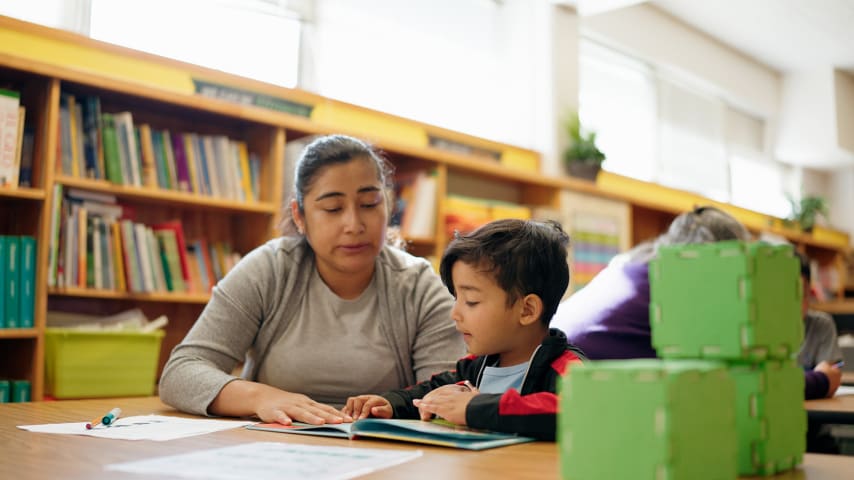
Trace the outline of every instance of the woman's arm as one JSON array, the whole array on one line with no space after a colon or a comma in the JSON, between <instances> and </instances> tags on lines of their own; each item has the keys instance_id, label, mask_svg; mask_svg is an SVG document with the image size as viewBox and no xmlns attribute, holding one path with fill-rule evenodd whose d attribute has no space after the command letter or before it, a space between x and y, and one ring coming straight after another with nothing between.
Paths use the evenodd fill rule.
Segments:
<instances>
[{"instance_id":1,"label":"woman's arm","mask_svg":"<svg viewBox=\"0 0 854 480\"><path fill-rule=\"evenodd\" d=\"M246 255L214 288L210 300L195 323L181 343L174 348L164 369L159 386L160 397L166 403L186 412L204 415L209 414L208 407L226 385L236 379L231 373L235 366L244 359L265 318L266 283L271 282L274 274L272 251L268 246L263 246Z\"/></svg>"}]
</instances>

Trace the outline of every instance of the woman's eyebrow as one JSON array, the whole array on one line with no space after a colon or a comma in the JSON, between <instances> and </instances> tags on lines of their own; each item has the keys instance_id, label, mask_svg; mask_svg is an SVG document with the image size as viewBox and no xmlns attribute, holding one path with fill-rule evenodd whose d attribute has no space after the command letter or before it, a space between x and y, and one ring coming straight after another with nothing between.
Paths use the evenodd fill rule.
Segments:
<instances>
[{"instance_id":1,"label":"woman's eyebrow","mask_svg":"<svg viewBox=\"0 0 854 480\"><path fill-rule=\"evenodd\" d=\"M327 192L322 194L315 198L315 201L319 201L332 197L343 197L345 193L339 192L334 191L332 192Z\"/></svg>"},{"instance_id":2,"label":"woman's eyebrow","mask_svg":"<svg viewBox=\"0 0 854 480\"><path fill-rule=\"evenodd\" d=\"M342 192L333 191L329 192L325 192L314 199L314 201L319 201L323 200L327 198L336 197L342 197L346 195ZM368 186L362 187L357 190L357 194L380 192L381 190L379 187L372 185Z\"/></svg>"}]
</instances>

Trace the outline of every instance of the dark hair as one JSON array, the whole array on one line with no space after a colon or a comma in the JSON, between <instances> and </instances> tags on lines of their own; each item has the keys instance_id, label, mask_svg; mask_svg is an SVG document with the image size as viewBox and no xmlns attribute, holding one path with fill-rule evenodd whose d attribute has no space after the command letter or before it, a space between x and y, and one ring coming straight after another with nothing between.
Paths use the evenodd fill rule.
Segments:
<instances>
[{"instance_id":1,"label":"dark hair","mask_svg":"<svg viewBox=\"0 0 854 480\"><path fill-rule=\"evenodd\" d=\"M440 264L440 275L451 294L456 296L452 276L452 268L457 261L480 268L492 274L497 283L507 294L508 307L525 295L536 294L542 299L544 309L540 320L545 325L549 324L568 285L570 276L567 260L567 248L569 244L569 237L559 223L551 220L543 222L512 219L492 221L467 235L457 233L446 249Z\"/></svg>"},{"instance_id":2,"label":"dark hair","mask_svg":"<svg viewBox=\"0 0 854 480\"><path fill-rule=\"evenodd\" d=\"M291 201L296 200L300 213L304 214L304 196L311 187L316 178L329 166L347 163L356 158L365 158L374 164L377 174L377 178L385 190L387 200L393 185L393 169L386 159L368 143L355 138L343 135L329 135L317 138L305 147L295 165L293 192L291 198L287 199L283 207L281 229L284 235L297 235L297 230L290 208Z\"/></svg>"},{"instance_id":3,"label":"dark hair","mask_svg":"<svg viewBox=\"0 0 854 480\"><path fill-rule=\"evenodd\" d=\"M810 261L808 257L804 254L796 250L793 250L794 255L798 258L800 266L800 275L809 283L811 279L811 274Z\"/></svg>"}]
</instances>

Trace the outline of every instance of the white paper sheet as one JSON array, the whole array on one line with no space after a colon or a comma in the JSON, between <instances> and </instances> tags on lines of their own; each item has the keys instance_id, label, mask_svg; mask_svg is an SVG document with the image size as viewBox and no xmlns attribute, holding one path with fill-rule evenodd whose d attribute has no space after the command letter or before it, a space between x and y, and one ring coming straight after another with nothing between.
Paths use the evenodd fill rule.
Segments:
<instances>
[{"instance_id":1,"label":"white paper sheet","mask_svg":"<svg viewBox=\"0 0 854 480\"><path fill-rule=\"evenodd\" d=\"M122 417L109 426L100 425L90 430L86 430L86 422L18 426L18 428L34 432L47 433L85 435L103 438L131 440L146 440L163 441L210 433L244 426L254 423L249 421L226 420L187 418L153 415Z\"/></svg>"},{"instance_id":2,"label":"white paper sheet","mask_svg":"<svg viewBox=\"0 0 854 480\"><path fill-rule=\"evenodd\" d=\"M847 385L843 385L838 387L837 391L835 392L835 396L847 396L854 395L854 386Z\"/></svg>"},{"instance_id":3,"label":"white paper sheet","mask_svg":"<svg viewBox=\"0 0 854 480\"><path fill-rule=\"evenodd\" d=\"M412 460L422 455L422 450L393 450L326 446L321 446L268 442L255 442L228 447L205 450L190 453L104 466L106 470L145 474L157 477L168 476L222 480L242 480L246 479L261 480L283 480L296 479L329 480L348 479Z\"/></svg>"}]
</instances>

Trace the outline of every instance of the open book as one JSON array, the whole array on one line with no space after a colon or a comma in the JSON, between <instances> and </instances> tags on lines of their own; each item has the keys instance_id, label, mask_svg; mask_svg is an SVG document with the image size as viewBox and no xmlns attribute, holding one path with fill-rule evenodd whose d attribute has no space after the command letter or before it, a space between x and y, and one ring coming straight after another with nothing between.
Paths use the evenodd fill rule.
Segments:
<instances>
[{"instance_id":1,"label":"open book","mask_svg":"<svg viewBox=\"0 0 854 480\"><path fill-rule=\"evenodd\" d=\"M246 426L248 429L288 433L304 434L347 438L370 437L427 444L473 450L479 450L532 441L536 439L510 434L475 430L465 427L444 423L415 420L367 418L350 423L315 425L298 423L288 426L276 423L263 423Z\"/></svg>"}]
</instances>

